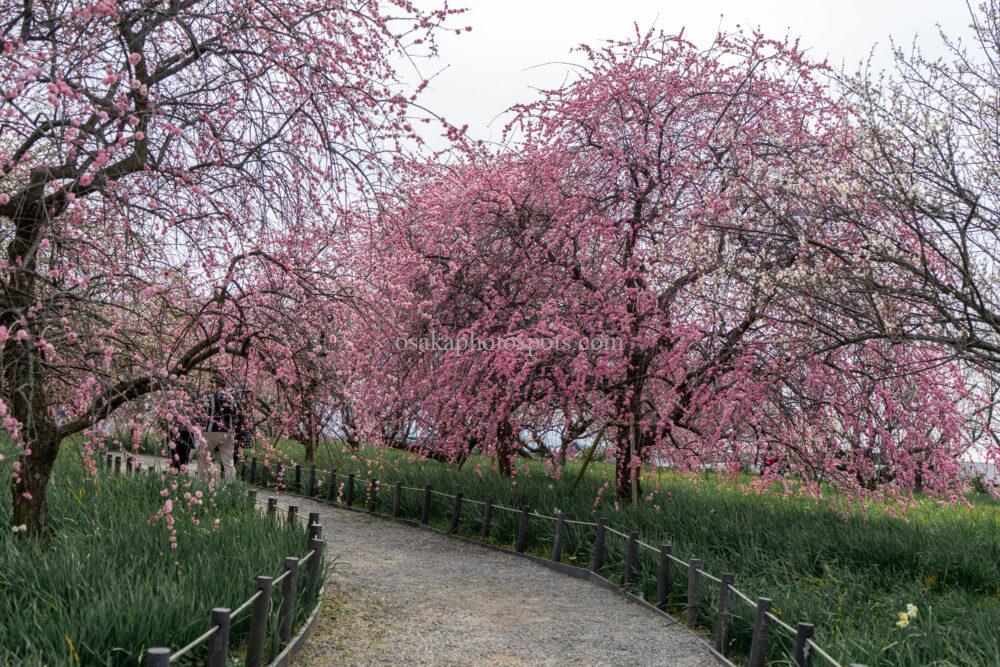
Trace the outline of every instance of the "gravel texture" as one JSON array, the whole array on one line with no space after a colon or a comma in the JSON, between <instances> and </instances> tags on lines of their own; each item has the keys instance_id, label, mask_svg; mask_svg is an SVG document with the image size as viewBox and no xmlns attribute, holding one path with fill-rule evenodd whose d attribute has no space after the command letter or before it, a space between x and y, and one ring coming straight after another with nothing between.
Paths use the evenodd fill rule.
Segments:
<instances>
[{"instance_id":1,"label":"gravel texture","mask_svg":"<svg viewBox=\"0 0 1000 667\"><path fill-rule=\"evenodd\" d=\"M686 629L628 602L615 593L549 570L525 560L396 523L294 497L279 495L279 505L298 504L302 514L316 510L321 514L328 553L337 562L328 581L325 606L316 629L294 664L302 666L399 664L416 665L665 665L688 667L715 665L705 646Z\"/></svg>"}]
</instances>

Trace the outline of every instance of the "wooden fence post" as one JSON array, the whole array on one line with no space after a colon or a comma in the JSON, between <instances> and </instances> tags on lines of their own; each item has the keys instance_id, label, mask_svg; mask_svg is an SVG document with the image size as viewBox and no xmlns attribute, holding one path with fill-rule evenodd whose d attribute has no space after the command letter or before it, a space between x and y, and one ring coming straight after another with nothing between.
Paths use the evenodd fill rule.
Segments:
<instances>
[{"instance_id":1,"label":"wooden fence post","mask_svg":"<svg viewBox=\"0 0 1000 667\"><path fill-rule=\"evenodd\" d=\"M638 532L631 531L628 538L625 564L624 579L624 587L626 588L635 581L636 573Z\"/></svg>"},{"instance_id":2,"label":"wooden fence post","mask_svg":"<svg viewBox=\"0 0 1000 667\"><path fill-rule=\"evenodd\" d=\"M108 453L107 455L106 453L106 466L109 471L112 467L112 461L113 457L112 454ZM159 650L157 649L151 649L151 651L154 650Z\"/></svg>"},{"instance_id":3,"label":"wooden fence post","mask_svg":"<svg viewBox=\"0 0 1000 667\"><path fill-rule=\"evenodd\" d=\"M726 644L726 635L729 622L732 599L732 592L731 588L734 582L734 575L731 573L723 573L720 578L720 585L715 643L715 650L724 655Z\"/></svg>"},{"instance_id":4,"label":"wooden fence post","mask_svg":"<svg viewBox=\"0 0 1000 667\"><path fill-rule=\"evenodd\" d=\"M114 470L117 474L121 472L121 464L122 460L121 457L116 456L114 460Z\"/></svg>"},{"instance_id":5,"label":"wooden fence post","mask_svg":"<svg viewBox=\"0 0 1000 667\"><path fill-rule=\"evenodd\" d=\"M487 499L484 504L482 529L480 538L482 542L487 542L490 536L493 511L493 499Z\"/></svg>"},{"instance_id":6,"label":"wooden fence post","mask_svg":"<svg viewBox=\"0 0 1000 667\"><path fill-rule=\"evenodd\" d=\"M397 519L401 513L402 482L398 481L394 484L394 489L392 511L392 516Z\"/></svg>"},{"instance_id":7,"label":"wooden fence post","mask_svg":"<svg viewBox=\"0 0 1000 667\"><path fill-rule=\"evenodd\" d=\"M769 598L758 598L757 602L755 619L753 624L752 639L749 661L750 667L764 667L767 650L768 630L768 621L767 614L770 610L772 602Z\"/></svg>"},{"instance_id":8,"label":"wooden fence post","mask_svg":"<svg viewBox=\"0 0 1000 667\"><path fill-rule=\"evenodd\" d=\"M814 633L814 625L803 622L799 622L796 627L796 636L794 652L794 662L797 667L811 667L812 661L812 653L809 641L812 637Z\"/></svg>"},{"instance_id":9,"label":"wooden fence post","mask_svg":"<svg viewBox=\"0 0 1000 667\"><path fill-rule=\"evenodd\" d=\"M367 511L374 512L376 507L377 495L378 480L374 478L370 480L368 497L367 502Z\"/></svg>"},{"instance_id":10,"label":"wooden fence post","mask_svg":"<svg viewBox=\"0 0 1000 667\"><path fill-rule=\"evenodd\" d=\"M266 465L262 463L261 472L261 486L266 489L268 488L270 480L269 479L270 468Z\"/></svg>"},{"instance_id":11,"label":"wooden fence post","mask_svg":"<svg viewBox=\"0 0 1000 667\"><path fill-rule=\"evenodd\" d=\"M556 521L553 547L552 551L551 560L558 562L561 562L563 543L563 536L565 528L565 512L559 512Z\"/></svg>"},{"instance_id":12,"label":"wooden fence post","mask_svg":"<svg viewBox=\"0 0 1000 667\"><path fill-rule=\"evenodd\" d=\"M515 548L518 553L524 553L527 545L529 529L529 514L531 510L529 506L523 506L521 511L519 524Z\"/></svg>"},{"instance_id":13,"label":"wooden fence post","mask_svg":"<svg viewBox=\"0 0 1000 667\"><path fill-rule=\"evenodd\" d=\"M591 566L591 570L597 574L602 567L604 559L606 534L606 518L600 517L597 522L594 546L594 551Z\"/></svg>"},{"instance_id":14,"label":"wooden fence post","mask_svg":"<svg viewBox=\"0 0 1000 667\"><path fill-rule=\"evenodd\" d=\"M700 597L700 577L698 571L701 566L701 560L692 558L689 563L686 619L688 627L695 627L699 611Z\"/></svg>"},{"instance_id":15,"label":"wooden fence post","mask_svg":"<svg viewBox=\"0 0 1000 667\"><path fill-rule=\"evenodd\" d=\"M337 476L337 469L331 470L327 480L327 500L330 502L335 502L337 494L336 482Z\"/></svg>"},{"instance_id":16,"label":"wooden fence post","mask_svg":"<svg viewBox=\"0 0 1000 667\"><path fill-rule=\"evenodd\" d=\"M305 591L305 598L304 608L307 615L311 608L313 599L318 590L318 584L324 548L324 540L317 538L310 539L309 547L313 554L307 563L307 577Z\"/></svg>"},{"instance_id":17,"label":"wooden fence post","mask_svg":"<svg viewBox=\"0 0 1000 667\"><path fill-rule=\"evenodd\" d=\"M656 605L661 608L665 608L669 587L669 580L670 558L672 548L670 544L661 544L658 568L657 582Z\"/></svg>"},{"instance_id":18,"label":"wooden fence post","mask_svg":"<svg viewBox=\"0 0 1000 667\"><path fill-rule=\"evenodd\" d=\"M297 463L294 468L294 491L297 495L302 493L301 465Z\"/></svg>"},{"instance_id":19,"label":"wooden fence post","mask_svg":"<svg viewBox=\"0 0 1000 667\"><path fill-rule=\"evenodd\" d=\"M345 496L345 501L348 506L353 506L354 500L355 473L349 473L348 478Z\"/></svg>"},{"instance_id":20,"label":"wooden fence post","mask_svg":"<svg viewBox=\"0 0 1000 667\"><path fill-rule=\"evenodd\" d=\"M226 667L228 660L230 623L231 625L230 608L213 608L209 619L212 627L218 626L218 630L209 638L206 662L206 667Z\"/></svg>"},{"instance_id":21,"label":"wooden fence post","mask_svg":"<svg viewBox=\"0 0 1000 667\"><path fill-rule=\"evenodd\" d=\"M259 594L252 607L247 648L246 667L259 667L263 664L264 648L271 602L273 577L265 576L256 576L257 590Z\"/></svg>"},{"instance_id":22,"label":"wooden fence post","mask_svg":"<svg viewBox=\"0 0 1000 667\"><path fill-rule=\"evenodd\" d=\"M299 566L299 559L295 557L285 557L285 570L289 573L282 582L282 588L281 592L282 598L279 614L279 635L282 645L287 645L290 639L295 612L295 601L297 589L297 581Z\"/></svg>"},{"instance_id":23,"label":"wooden fence post","mask_svg":"<svg viewBox=\"0 0 1000 667\"><path fill-rule=\"evenodd\" d=\"M146 655L145 667L168 667L171 652L170 649L161 647L147 649Z\"/></svg>"},{"instance_id":24,"label":"wooden fence post","mask_svg":"<svg viewBox=\"0 0 1000 667\"><path fill-rule=\"evenodd\" d=\"M454 499L449 533L452 534L457 533L460 521L463 495L461 492L457 492Z\"/></svg>"},{"instance_id":25,"label":"wooden fence post","mask_svg":"<svg viewBox=\"0 0 1000 667\"><path fill-rule=\"evenodd\" d=\"M308 481L308 496L313 498L316 494L317 472L315 464L310 466Z\"/></svg>"},{"instance_id":26,"label":"wooden fence post","mask_svg":"<svg viewBox=\"0 0 1000 667\"><path fill-rule=\"evenodd\" d=\"M295 525L298 514L299 507L296 505L289 505L287 513L288 520L288 524L293 526Z\"/></svg>"},{"instance_id":27,"label":"wooden fence post","mask_svg":"<svg viewBox=\"0 0 1000 667\"><path fill-rule=\"evenodd\" d=\"M321 527L319 523L319 512L310 512L308 516L307 525L307 546L311 543L312 539L318 536L321 532Z\"/></svg>"},{"instance_id":28,"label":"wooden fence post","mask_svg":"<svg viewBox=\"0 0 1000 667\"><path fill-rule=\"evenodd\" d=\"M429 521L432 488L430 485L426 485L424 491L421 510L420 521L421 524L427 525Z\"/></svg>"},{"instance_id":29,"label":"wooden fence post","mask_svg":"<svg viewBox=\"0 0 1000 667\"><path fill-rule=\"evenodd\" d=\"M256 484L257 478L257 457L252 457L250 465L249 480L252 485Z\"/></svg>"},{"instance_id":30,"label":"wooden fence post","mask_svg":"<svg viewBox=\"0 0 1000 667\"><path fill-rule=\"evenodd\" d=\"M267 516L273 516L276 514L277 504L277 498L273 496L268 498L267 503Z\"/></svg>"},{"instance_id":31,"label":"wooden fence post","mask_svg":"<svg viewBox=\"0 0 1000 667\"><path fill-rule=\"evenodd\" d=\"M247 479L247 464L246 459L242 459L240 463L239 479L246 481Z\"/></svg>"}]
</instances>

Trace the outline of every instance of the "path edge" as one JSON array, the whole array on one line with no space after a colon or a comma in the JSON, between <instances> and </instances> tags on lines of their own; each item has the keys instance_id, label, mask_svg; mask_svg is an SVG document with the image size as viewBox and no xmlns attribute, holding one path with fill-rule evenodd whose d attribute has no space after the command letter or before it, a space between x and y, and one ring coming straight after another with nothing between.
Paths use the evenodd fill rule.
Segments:
<instances>
[{"instance_id":1,"label":"path edge","mask_svg":"<svg viewBox=\"0 0 1000 667\"><path fill-rule=\"evenodd\" d=\"M302 627L299 631L282 650L267 667L287 667L291 659L303 649L317 622L323 606L323 596L327 587L324 585L317 593L317 602L312 612Z\"/></svg>"},{"instance_id":2,"label":"path edge","mask_svg":"<svg viewBox=\"0 0 1000 667\"><path fill-rule=\"evenodd\" d=\"M407 526L424 530L438 536L524 559L548 569L570 577L588 582L600 588L622 595L626 601L646 609L669 621L671 626L677 625L688 631L689 635L698 641L719 664L725 667L736 667L736 664L717 651L703 636L694 630L682 625L678 619L639 596L621 589L605 578L591 570L554 561L530 554L520 552L459 535L451 534L413 520L390 516L363 508L323 502L316 498L284 490L274 490L252 485L261 492L276 493L314 502L321 506L370 516ZM274 667L285 667L286 663L279 664L275 661Z\"/></svg>"}]
</instances>

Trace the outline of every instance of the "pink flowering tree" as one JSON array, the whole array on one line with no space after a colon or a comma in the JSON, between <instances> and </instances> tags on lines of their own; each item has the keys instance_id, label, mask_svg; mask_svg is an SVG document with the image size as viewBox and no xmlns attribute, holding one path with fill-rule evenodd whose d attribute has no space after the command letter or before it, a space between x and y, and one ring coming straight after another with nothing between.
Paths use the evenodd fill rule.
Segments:
<instances>
[{"instance_id":1,"label":"pink flowering tree","mask_svg":"<svg viewBox=\"0 0 1000 667\"><path fill-rule=\"evenodd\" d=\"M539 448L540 435L555 433L562 445L600 433L616 463L617 495L634 500L642 496L640 468L653 460L685 470L754 468L769 482L792 471L814 490L827 481L858 495L884 489L905 494L919 484L945 494L957 491L957 459L970 443L957 405L967 393L956 367L937 368L934 344L898 345L837 340L815 322L843 316L826 304L864 297L847 291L850 279L830 259L864 240L858 228L840 217L853 193L846 188L855 132L845 108L826 91L823 67L808 62L794 44L771 41L759 35L722 35L704 51L681 38L649 33L588 52L589 65L574 82L514 111L514 148L495 154L475 154L455 165L415 165L410 185L374 224L372 255L380 256L379 293L394 295L381 310L360 392L374 429L401 417L419 448L456 460L475 448L496 455L500 470L512 473L515 456Z\"/></svg>"},{"instance_id":2,"label":"pink flowering tree","mask_svg":"<svg viewBox=\"0 0 1000 667\"><path fill-rule=\"evenodd\" d=\"M277 331L314 327L323 322L335 293L328 267L337 263L338 212L350 198L379 189L390 157L416 141L411 125L411 98L398 88L392 64L401 53L432 54L434 36L452 10L421 11L406 0L341 2L229 0L180 0L163 3L103 0L56 3L5 2L0 2L0 220L4 250L0 272L0 411L18 451L12 478L13 520L35 535L47 532L46 486L61 443L73 434L86 433L120 406L154 392L164 400L158 411L176 416L187 377L221 354L220 368L236 367L235 358L280 368L284 351L269 338Z\"/></svg>"}]
</instances>

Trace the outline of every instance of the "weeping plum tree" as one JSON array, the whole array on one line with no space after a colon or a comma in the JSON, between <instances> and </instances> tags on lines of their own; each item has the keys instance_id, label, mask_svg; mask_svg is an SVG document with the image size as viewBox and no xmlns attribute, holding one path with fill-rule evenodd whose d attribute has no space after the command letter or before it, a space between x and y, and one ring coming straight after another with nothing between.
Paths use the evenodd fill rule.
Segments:
<instances>
[{"instance_id":1,"label":"weeping plum tree","mask_svg":"<svg viewBox=\"0 0 1000 667\"><path fill-rule=\"evenodd\" d=\"M473 151L466 160L446 165L414 164L410 183L375 222L365 266L379 267L380 318L365 358L400 373L364 374L370 414L409 413L423 448L459 458L473 446L495 454L506 472L529 434L552 428L571 438L601 432L616 462L617 495L636 500L641 494L639 468L654 457L682 469L755 465L768 481L791 470L818 489L821 481L861 494L884 488L906 494L921 476L938 492L953 494L960 484L956 462L969 443L957 404L967 394L956 366L935 364L940 352L931 340L906 345L837 339L813 321L836 322L847 302L857 299L852 273L838 270L835 257L863 242L863 234L844 214L858 196L850 165L858 135L847 110L823 85L824 68L807 61L796 46L755 35L722 35L705 51L680 37L649 33L587 53L589 64L573 82L513 111L514 147L491 155Z\"/></svg>"},{"instance_id":2,"label":"weeping plum tree","mask_svg":"<svg viewBox=\"0 0 1000 667\"><path fill-rule=\"evenodd\" d=\"M338 210L352 196L379 188L385 161L414 138L409 113L411 100L394 85L393 59L403 51L433 52L433 36L453 12L446 8L422 12L406 0L349 0L345 2L226 0L15 2L0 1L0 228L5 251L0 269L0 412L18 450L12 476L13 520L35 535L48 532L45 490L61 441L108 416L116 407L151 392L179 387L189 374L220 353L243 355L259 364L288 349L262 338L261 332L309 324L303 313L329 318L325 305L334 289L323 278L335 258ZM289 309L311 303L291 318Z\"/></svg>"},{"instance_id":3,"label":"weeping plum tree","mask_svg":"<svg viewBox=\"0 0 1000 667\"><path fill-rule=\"evenodd\" d=\"M971 37L966 43L941 34L945 56L929 60L917 49L896 48L894 67L885 75L865 69L842 82L858 115L859 139L855 144L850 205L843 208L842 217L857 229L864 242L850 248L842 248L831 260L831 265L851 278L853 291L870 297L841 302L830 320L816 323L839 342L888 341L898 345L914 341L935 345L941 363L958 360L965 374L984 388L981 400L967 400L963 408L978 416L979 444L977 458L997 462L996 405L1000 376L1000 170L1000 97L1000 3L992 0L970 7Z\"/></svg>"}]
</instances>

